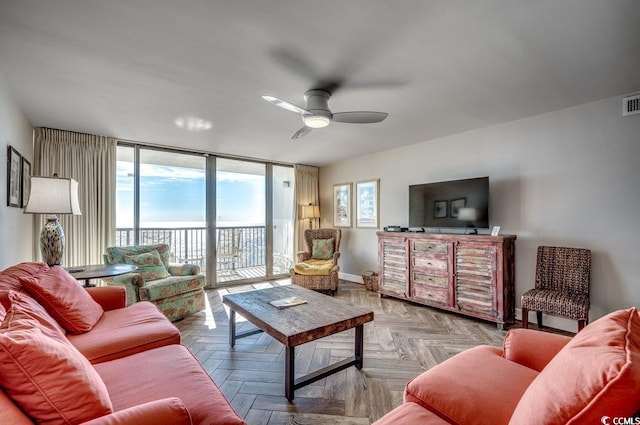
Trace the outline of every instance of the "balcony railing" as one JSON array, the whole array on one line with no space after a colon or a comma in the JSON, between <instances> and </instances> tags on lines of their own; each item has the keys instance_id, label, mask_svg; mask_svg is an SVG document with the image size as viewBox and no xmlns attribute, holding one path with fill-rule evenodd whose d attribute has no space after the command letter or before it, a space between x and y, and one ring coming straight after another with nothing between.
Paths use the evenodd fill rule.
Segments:
<instances>
[{"instance_id":1,"label":"balcony railing","mask_svg":"<svg viewBox=\"0 0 640 425\"><path fill-rule=\"evenodd\" d=\"M264 269L266 257L266 226L243 226L241 227L217 227L217 235L216 248L218 255L216 266L217 272L255 268L260 268ZM145 228L139 229L139 245L149 245L161 243L169 244L172 262L187 263L199 265L203 273L206 273L206 262L207 257L206 236L206 227L185 227L181 228ZM116 228L116 246L129 246L135 244L135 228ZM283 265L279 267L276 260L274 273L286 273L291 261L285 260ZM284 254L285 258L290 257Z\"/></svg>"}]
</instances>

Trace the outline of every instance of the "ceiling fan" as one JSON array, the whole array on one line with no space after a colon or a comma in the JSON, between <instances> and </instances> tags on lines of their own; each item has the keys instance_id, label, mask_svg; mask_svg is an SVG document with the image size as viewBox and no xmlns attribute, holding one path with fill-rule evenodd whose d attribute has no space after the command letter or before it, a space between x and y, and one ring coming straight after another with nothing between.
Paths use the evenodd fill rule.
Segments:
<instances>
[{"instance_id":1,"label":"ceiling fan","mask_svg":"<svg viewBox=\"0 0 640 425\"><path fill-rule=\"evenodd\" d=\"M302 119L304 126L295 132L290 139L298 139L310 133L313 129L327 127L331 121L346 123L352 123L361 124L382 122L388 115L389 113L368 111L353 111L332 113L328 106L328 101L332 93L323 89L313 89L305 92L304 96L306 104L304 108L296 105L285 100L269 95L263 95L262 98L272 104L290 111L301 114Z\"/></svg>"}]
</instances>

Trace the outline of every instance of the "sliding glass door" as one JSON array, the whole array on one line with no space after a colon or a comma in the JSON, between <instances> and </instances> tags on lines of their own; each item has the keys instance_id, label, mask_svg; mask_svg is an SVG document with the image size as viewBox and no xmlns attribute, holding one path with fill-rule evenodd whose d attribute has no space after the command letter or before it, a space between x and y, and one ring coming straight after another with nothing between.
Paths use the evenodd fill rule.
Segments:
<instances>
[{"instance_id":1,"label":"sliding glass door","mask_svg":"<svg viewBox=\"0 0 640 425\"><path fill-rule=\"evenodd\" d=\"M198 264L206 275L208 286L219 286L286 276L293 262L294 188L294 167L259 162L193 154L123 144L118 146L116 205L116 243L120 246L163 243L169 243L173 262Z\"/></svg>"}]
</instances>

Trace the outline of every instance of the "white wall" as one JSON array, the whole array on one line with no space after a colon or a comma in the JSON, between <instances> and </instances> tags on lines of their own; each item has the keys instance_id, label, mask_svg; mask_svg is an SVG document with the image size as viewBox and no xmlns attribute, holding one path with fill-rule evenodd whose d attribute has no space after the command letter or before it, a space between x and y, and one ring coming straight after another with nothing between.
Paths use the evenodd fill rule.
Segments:
<instances>
[{"instance_id":1,"label":"white wall","mask_svg":"<svg viewBox=\"0 0 640 425\"><path fill-rule=\"evenodd\" d=\"M23 214L22 209L6 206L7 192L7 147L12 146L31 163L33 169L33 128L13 98L4 77L0 73L0 155L2 159L0 163L0 197L0 239L2 243L0 250L0 270L22 261L32 261L33 250L32 235L32 216Z\"/></svg>"},{"instance_id":2,"label":"white wall","mask_svg":"<svg viewBox=\"0 0 640 425\"><path fill-rule=\"evenodd\" d=\"M332 184L380 178L380 225L398 224L406 226L408 222L408 185L413 184L483 176L490 176L490 225L501 225L501 233L516 234L516 306L520 307L520 296L533 286L536 247L544 244L587 248L592 250L591 320L617 309L640 304L640 159L640 115L625 117L621 115L621 96L505 124L430 141L326 166L320 169L322 227L331 227ZM375 230L354 228L345 230L341 247L341 271L348 275L360 275L363 270L378 268ZM576 331L576 324L562 319L544 317L547 325Z\"/></svg>"}]
</instances>

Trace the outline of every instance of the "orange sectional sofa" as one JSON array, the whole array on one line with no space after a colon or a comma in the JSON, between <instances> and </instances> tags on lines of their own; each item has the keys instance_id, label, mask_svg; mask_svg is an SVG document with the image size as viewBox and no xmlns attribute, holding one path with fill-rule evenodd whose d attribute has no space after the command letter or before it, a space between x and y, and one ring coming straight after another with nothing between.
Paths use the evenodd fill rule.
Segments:
<instances>
[{"instance_id":1,"label":"orange sectional sofa","mask_svg":"<svg viewBox=\"0 0 640 425\"><path fill-rule=\"evenodd\" d=\"M640 422L630 418L640 410L640 317L635 307L609 314L587 326L573 338L527 329L512 329L506 334L503 349L487 346L479 346L460 353L425 372L407 384L404 394L404 403L377 421L374 425L401 424L449 424L526 425L626 423L635 424Z\"/></svg>"},{"instance_id":2,"label":"orange sectional sofa","mask_svg":"<svg viewBox=\"0 0 640 425\"><path fill-rule=\"evenodd\" d=\"M0 272L0 424L134 424L138 425L189 424L244 424L212 380L189 351L180 345L180 332L152 303L142 301L126 308L126 290L122 287L83 288L60 266L49 267L43 263L21 263Z\"/></svg>"}]
</instances>

